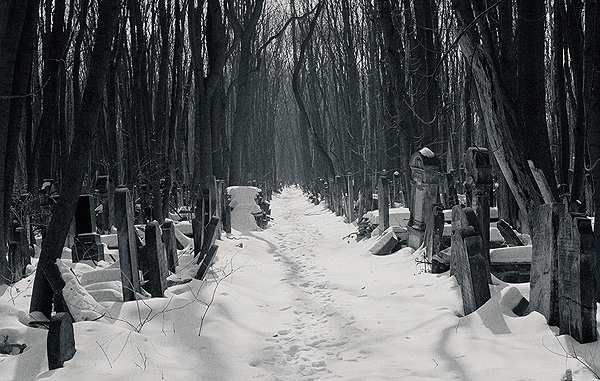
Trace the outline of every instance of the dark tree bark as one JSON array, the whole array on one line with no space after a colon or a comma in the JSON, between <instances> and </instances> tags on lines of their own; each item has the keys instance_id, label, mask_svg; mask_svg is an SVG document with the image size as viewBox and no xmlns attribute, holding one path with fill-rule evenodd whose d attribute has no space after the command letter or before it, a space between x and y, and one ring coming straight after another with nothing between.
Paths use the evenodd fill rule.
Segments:
<instances>
[{"instance_id":1,"label":"dark tree bark","mask_svg":"<svg viewBox=\"0 0 600 381\"><path fill-rule=\"evenodd\" d=\"M516 130L517 116L514 105L501 80L500 71L494 59L485 48L480 45L476 31L464 29L471 25L474 18L470 4L458 0L454 0L453 5L459 22L460 30L466 32L459 38L459 46L467 62L472 68L476 86L482 106L484 122L491 151L494 155L505 178L527 222L531 226L535 209L544 202L533 179L523 152L512 132ZM510 128L511 124L516 127Z\"/></svg>"},{"instance_id":2,"label":"dark tree bark","mask_svg":"<svg viewBox=\"0 0 600 381\"><path fill-rule=\"evenodd\" d=\"M0 140L0 200L2 207L0 213L0 284L6 283L10 278L8 271L6 256L11 235L12 221L11 209L12 203L12 193L16 164L18 143L22 130L22 118L31 70L31 66L35 44L39 2L35 0L27 1L11 1L4 10L10 17L3 19L0 25L0 136L7 137Z\"/></svg>"},{"instance_id":3,"label":"dark tree bark","mask_svg":"<svg viewBox=\"0 0 600 381\"><path fill-rule=\"evenodd\" d=\"M64 284L56 264L56 259L61 256L63 247L82 187L83 180L91 152L90 147L93 135L96 131L109 69L111 43L117 28L120 0L102 0L99 6L96 39L90 59L90 66L95 70L90 70L83 95L80 112L75 116L75 123L74 140L79 143L73 146L63 169L63 179L60 196L52 211L52 215L38 264L38 268L35 278L30 311L39 311L43 313L49 318L52 311L52 295L60 300Z\"/></svg>"},{"instance_id":4,"label":"dark tree bark","mask_svg":"<svg viewBox=\"0 0 600 381\"><path fill-rule=\"evenodd\" d=\"M543 171L555 201L558 200L558 192L546 121L545 96L544 30L545 10L545 0L518 0L517 42L518 58L518 84L519 88L518 103L518 118L521 135L531 137L527 139L523 139L524 147L527 159L532 160L535 166Z\"/></svg>"},{"instance_id":5,"label":"dark tree bark","mask_svg":"<svg viewBox=\"0 0 600 381\"><path fill-rule=\"evenodd\" d=\"M316 155L319 159L315 159L315 164L319 169L315 168L314 177L320 177L329 178L336 175L333 163L328 153L310 120L302 95L299 81L300 71L304 63L307 49L315 29L317 21L325 5L325 1L320 0L318 4L314 15L311 21L306 35L302 41L299 52L298 58L294 65L292 77L292 86L294 95L300 114L300 128L308 131L313 143Z\"/></svg>"}]
</instances>

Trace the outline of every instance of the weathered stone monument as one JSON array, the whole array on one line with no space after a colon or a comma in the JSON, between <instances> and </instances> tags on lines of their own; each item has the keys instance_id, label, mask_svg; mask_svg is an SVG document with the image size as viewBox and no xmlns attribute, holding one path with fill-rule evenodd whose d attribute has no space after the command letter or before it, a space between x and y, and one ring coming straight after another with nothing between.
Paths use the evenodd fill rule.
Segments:
<instances>
[{"instance_id":1,"label":"weathered stone monument","mask_svg":"<svg viewBox=\"0 0 600 381\"><path fill-rule=\"evenodd\" d=\"M510 246L524 246L524 242L516 234L512 227L505 221L503 219L499 219L496 225L500 233L505 240L506 244Z\"/></svg>"},{"instance_id":2,"label":"weathered stone monument","mask_svg":"<svg viewBox=\"0 0 600 381\"><path fill-rule=\"evenodd\" d=\"M465 315L470 314L483 305L491 297L488 282L490 278L489 261L484 257L481 230L477 216L472 208L463 208L460 206L455 206L452 210L451 274L455 276L460 287Z\"/></svg>"},{"instance_id":3,"label":"weathered stone monument","mask_svg":"<svg viewBox=\"0 0 600 381\"><path fill-rule=\"evenodd\" d=\"M347 221L348 223L352 223L355 219L354 206L354 179L353 174L349 172L347 176L348 199L347 206Z\"/></svg>"},{"instance_id":4,"label":"weathered stone monument","mask_svg":"<svg viewBox=\"0 0 600 381\"><path fill-rule=\"evenodd\" d=\"M47 353L49 370L51 370L63 367L65 361L72 359L76 352L72 319L68 312L60 312L52 316L47 337Z\"/></svg>"},{"instance_id":5,"label":"weathered stone monument","mask_svg":"<svg viewBox=\"0 0 600 381\"><path fill-rule=\"evenodd\" d=\"M142 264L142 268L144 272L144 279L148 282L144 287L153 297L162 297L167 286L168 268L164 244L162 243L160 226L155 220L146 225L145 230L145 247Z\"/></svg>"},{"instance_id":6,"label":"weathered stone monument","mask_svg":"<svg viewBox=\"0 0 600 381\"><path fill-rule=\"evenodd\" d=\"M596 290L597 282L595 274L598 262L596 258L591 220L585 217L565 213L560 220L557 245L558 251L558 286L559 308L559 334L568 334L580 343L587 343L597 340L596 303Z\"/></svg>"},{"instance_id":7,"label":"weathered stone monument","mask_svg":"<svg viewBox=\"0 0 600 381\"><path fill-rule=\"evenodd\" d=\"M135 294L140 292L140 288L138 258L138 240L134 224L133 202L128 189L124 187L118 187L115 192L115 221L117 229L117 235L119 250L119 258L121 274L123 297L124 301L128 301L135 300Z\"/></svg>"},{"instance_id":8,"label":"weathered stone monument","mask_svg":"<svg viewBox=\"0 0 600 381\"><path fill-rule=\"evenodd\" d=\"M334 200L335 208L334 206L336 216L342 216L343 214L343 185L342 176L338 175L336 175L334 181Z\"/></svg>"},{"instance_id":9,"label":"weathered stone monument","mask_svg":"<svg viewBox=\"0 0 600 381\"><path fill-rule=\"evenodd\" d=\"M381 233L382 233L389 228L389 182L387 178L387 172L383 170L378 179L378 201L379 223L380 224L379 229Z\"/></svg>"},{"instance_id":10,"label":"weathered stone monument","mask_svg":"<svg viewBox=\"0 0 600 381\"><path fill-rule=\"evenodd\" d=\"M10 276L9 283L15 283L21 280L25 272L26 266L31 263L31 258L30 249L25 228L21 227L17 227L14 231L13 241L9 245L8 258L9 278Z\"/></svg>"},{"instance_id":11,"label":"weathered stone monument","mask_svg":"<svg viewBox=\"0 0 600 381\"><path fill-rule=\"evenodd\" d=\"M162 242L164 243L166 252L168 266L168 270L174 274L178 265L177 242L175 235L175 229L174 225L172 221L166 221L161 225L162 235Z\"/></svg>"},{"instance_id":12,"label":"weathered stone monument","mask_svg":"<svg viewBox=\"0 0 600 381\"><path fill-rule=\"evenodd\" d=\"M72 249L72 256L73 262L89 259L97 261L104 260L104 250L101 242L100 235L96 233L96 227L94 211L94 201L92 195L81 195L76 206L75 217L75 243Z\"/></svg>"},{"instance_id":13,"label":"weathered stone monument","mask_svg":"<svg viewBox=\"0 0 600 381\"><path fill-rule=\"evenodd\" d=\"M482 236L482 240L484 257L489 261L490 239L490 195L492 187L491 166L488 148L472 147L468 147L465 159L465 169L468 175L472 180L471 193L472 191L472 206L479 220Z\"/></svg>"},{"instance_id":14,"label":"weathered stone monument","mask_svg":"<svg viewBox=\"0 0 600 381\"><path fill-rule=\"evenodd\" d=\"M532 257L531 261L530 282L530 302L532 309L537 311L545 317L549 325L555 326L559 326L558 271L558 238L560 226L560 220L565 212L563 204L557 203L543 204L536 210L535 219L536 223L533 227Z\"/></svg>"},{"instance_id":15,"label":"weathered stone monument","mask_svg":"<svg viewBox=\"0 0 600 381\"><path fill-rule=\"evenodd\" d=\"M434 220L433 207L436 205L438 197L438 184L439 160L429 148L425 147L413 154L410 160L410 165L412 174L411 181L411 185L410 216L408 224L408 246L416 249L420 247L424 242L428 248L428 258L430 261L433 248L429 247L433 238ZM426 229L428 225L431 230L430 234L427 234L429 241L426 241Z\"/></svg>"}]
</instances>

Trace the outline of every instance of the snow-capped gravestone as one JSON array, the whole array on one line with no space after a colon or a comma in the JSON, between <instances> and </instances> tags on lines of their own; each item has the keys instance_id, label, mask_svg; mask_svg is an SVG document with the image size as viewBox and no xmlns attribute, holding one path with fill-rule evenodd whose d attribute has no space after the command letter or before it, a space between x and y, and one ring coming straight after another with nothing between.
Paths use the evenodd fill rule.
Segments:
<instances>
[{"instance_id":1,"label":"snow-capped gravestone","mask_svg":"<svg viewBox=\"0 0 600 381\"><path fill-rule=\"evenodd\" d=\"M164 244L162 243L160 226L155 220L146 225L145 230L145 249L143 254L142 269L144 273L144 279L148 282L143 288L154 297L162 297L167 287L168 267Z\"/></svg>"},{"instance_id":2,"label":"snow-capped gravestone","mask_svg":"<svg viewBox=\"0 0 600 381\"><path fill-rule=\"evenodd\" d=\"M531 307L543 315L546 319L548 324L552 326L559 326L558 277L558 238L561 216L564 216L564 205L557 203L543 204L537 209L534 219L536 222L533 227L533 239L530 278L530 289Z\"/></svg>"},{"instance_id":3,"label":"snow-capped gravestone","mask_svg":"<svg viewBox=\"0 0 600 381\"><path fill-rule=\"evenodd\" d=\"M104 250L101 241L100 235L96 233L96 227L94 211L94 201L92 195L80 195L77 204L75 214L75 243L72 250L72 258L73 262L89 259L97 261L104 260Z\"/></svg>"},{"instance_id":4,"label":"snow-capped gravestone","mask_svg":"<svg viewBox=\"0 0 600 381\"><path fill-rule=\"evenodd\" d=\"M72 359L76 351L75 344L73 326L73 322L69 314L65 312L60 312L52 316L49 327L49 331L47 337L47 353L49 370L51 370L63 367L64 362Z\"/></svg>"},{"instance_id":5,"label":"snow-capped gravestone","mask_svg":"<svg viewBox=\"0 0 600 381\"><path fill-rule=\"evenodd\" d=\"M491 298L488 283L490 276L489 264L483 253L483 248L481 230L477 216L472 208L463 208L460 206L455 206L452 211L451 274L455 276L460 287L464 310L464 314L467 315L475 311Z\"/></svg>"},{"instance_id":6,"label":"snow-capped gravestone","mask_svg":"<svg viewBox=\"0 0 600 381\"><path fill-rule=\"evenodd\" d=\"M261 213L261 208L257 205L256 200L257 195L260 190L259 188L250 186L233 186L226 189L231 198L230 204L231 210L231 227L243 233L258 230L259 228L253 213Z\"/></svg>"},{"instance_id":7,"label":"snow-capped gravestone","mask_svg":"<svg viewBox=\"0 0 600 381\"><path fill-rule=\"evenodd\" d=\"M558 273L559 319L559 334L568 334L580 343L587 343L597 340L596 301L596 280L595 273L598 262L595 255L594 238L590 218L573 216L569 213L565 213L560 220L560 226L558 234Z\"/></svg>"},{"instance_id":8,"label":"snow-capped gravestone","mask_svg":"<svg viewBox=\"0 0 600 381\"><path fill-rule=\"evenodd\" d=\"M119 258L121 273L123 296L124 301L128 301L135 300L135 293L140 291L139 271L138 262L138 243L134 224L133 203L131 196L128 189L124 187L118 187L115 192L115 221L117 229L117 234L119 250Z\"/></svg>"},{"instance_id":9,"label":"snow-capped gravestone","mask_svg":"<svg viewBox=\"0 0 600 381\"><path fill-rule=\"evenodd\" d=\"M465 169L469 178L471 194L472 206L479 220L482 234L483 253L485 258L489 261L490 238L490 194L492 189L491 166L488 148L472 147L468 147L465 159Z\"/></svg>"},{"instance_id":10,"label":"snow-capped gravestone","mask_svg":"<svg viewBox=\"0 0 600 381\"><path fill-rule=\"evenodd\" d=\"M438 185L439 179L438 175L440 163L439 160L429 148L424 147L412 155L410 160L412 193L410 203L410 217L408 225L408 246L417 249L424 243L427 250L427 258L431 261L433 254L436 254L433 244L434 228L434 207L437 202Z\"/></svg>"}]
</instances>

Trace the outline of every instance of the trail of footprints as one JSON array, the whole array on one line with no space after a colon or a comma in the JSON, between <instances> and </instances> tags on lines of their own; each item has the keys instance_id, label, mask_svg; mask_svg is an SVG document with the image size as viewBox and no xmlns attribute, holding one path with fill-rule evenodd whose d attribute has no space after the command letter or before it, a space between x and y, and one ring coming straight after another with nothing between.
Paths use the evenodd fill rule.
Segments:
<instances>
[{"instance_id":1,"label":"trail of footprints","mask_svg":"<svg viewBox=\"0 0 600 381\"><path fill-rule=\"evenodd\" d=\"M289 211L284 216L286 230L278 235L276 245L280 248L273 254L276 261L281 263L286 270L286 277L280 281L293 286L296 298L290 301L291 305L281 308L281 312L292 309L295 319L268 339L260 357L249 365L269 370L272 374L260 374L259 379L290 380L304 380L338 378L328 367L330 363L341 361L357 361L366 356L360 355L344 359L344 350L359 330L354 326L357 320L352 316L346 316L340 306L335 304L334 291L338 288L323 280L325 273L316 264L316 255L310 247L322 237L319 230L299 222L299 215Z\"/></svg>"}]
</instances>

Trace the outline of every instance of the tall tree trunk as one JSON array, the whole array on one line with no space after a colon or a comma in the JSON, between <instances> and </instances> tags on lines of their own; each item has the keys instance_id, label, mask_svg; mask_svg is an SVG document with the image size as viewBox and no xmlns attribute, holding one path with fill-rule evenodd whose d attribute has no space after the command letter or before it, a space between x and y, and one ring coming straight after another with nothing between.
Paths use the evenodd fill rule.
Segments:
<instances>
[{"instance_id":1,"label":"tall tree trunk","mask_svg":"<svg viewBox=\"0 0 600 381\"><path fill-rule=\"evenodd\" d=\"M10 278L8 270L6 256L11 235L11 221L12 191L14 183L18 143L22 128L20 124L30 75L33 52L35 45L38 5L38 0L28 1L11 1L4 10L10 15L5 24L0 23L0 68L0 121L0 136L7 137L0 140L0 202L2 206L0 213L0 284L7 283Z\"/></svg>"},{"instance_id":2,"label":"tall tree trunk","mask_svg":"<svg viewBox=\"0 0 600 381\"><path fill-rule=\"evenodd\" d=\"M52 293L58 301L62 296L62 290L65 284L61 277L55 260L62 255L62 250L82 187L83 180L91 152L89 148L92 142L92 137L96 130L109 68L111 43L116 29L119 12L120 0L102 0L99 6L96 39L90 60L90 67L95 69L89 72L82 100L80 112L76 115L75 124L75 139L78 143L73 146L63 169L63 179L60 196L52 211L52 215L40 257L34 283L30 311L39 311L43 313L49 318L52 311Z\"/></svg>"},{"instance_id":3,"label":"tall tree trunk","mask_svg":"<svg viewBox=\"0 0 600 381\"><path fill-rule=\"evenodd\" d=\"M545 37L544 33L545 5L545 0L518 0L518 21L517 25L518 75L519 88L518 103L518 117L521 135L533 137L528 139L523 139L524 147L527 159L532 160L535 166L543 171L555 201L558 200L558 192L546 121L545 96L545 78L544 45Z\"/></svg>"},{"instance_id":4,"label":"tall tree trunk","mask_svg":"<svg viewBox=\"0 0 600 381\"><path fill-rule=\"evenodd\" d=\"M459 40L459 45L467 63L471 65L472 70L482 107L484 120L491 151L494 155L507 182L524 216L527 223L531 226L535 209L544 202L534 182L523 151L518 145L512 132L517 127L510 128L510 124L516 125L516 114L513 103L505 89L502 83L499 70L496 65L495 61L479 43L476 32L468 31ZM453 5L462 31L474 18L470 5L459 0L453 0Z\"/></svg>"}]
</instances>

